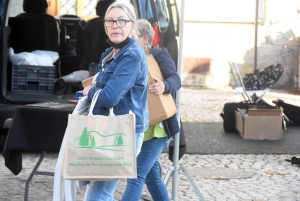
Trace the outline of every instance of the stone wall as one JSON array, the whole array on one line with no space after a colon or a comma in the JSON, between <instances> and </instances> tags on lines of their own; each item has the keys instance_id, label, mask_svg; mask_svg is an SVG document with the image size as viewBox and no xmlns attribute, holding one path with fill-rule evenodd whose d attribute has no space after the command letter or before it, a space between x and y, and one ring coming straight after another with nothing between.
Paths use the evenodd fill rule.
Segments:
<instances>
[{"instance_id":1,"label":"stone wall","mask_svg":"<svg viewBox=\"0 0 300 201\"><path fill-rule=\"evenodd\" d=\"M224 8L224 12L218 7L216 8L220 15L216 18L216 12L209 16L209 12L205 15L193 15L198 9L200 13L205 10L211 11L214 9L212 4L205 4L203 0L190 0L185 2L185 20L183 52L183 71L182 80L184 85L202 86L211 87L234 85L234 81L231 75L228 61L236 61L240 69L242 76L246 73L252 73L254 70L254 51L255 27L253 22L255 18L254 6L245 11L245 18L241 17L243 12L237 13L237 10L246 8L240 6L233 9L236 13L227 15L235 5L236 1L227 1L230 5ZM279 63L283 65L284 69L284 73L278 81L271 87L280 89L294 87L294 77L299 73L299 43L296 38L300 36L300 14L297 13L300 4L299 0L280 1L276 0L264 0L261 15L262 21L258 24L257 51L257 68L262 69L270 65ZM213 0L215 4L219 1L220 5L224 7L223 0ZM253 12L253 20L249 18L249 12ZM226 22L222 22L222 14L224 18ZM256 1L251 1L254 5ZM180 8L180 0L178 2Z\"/></svg>"}]
</instances>

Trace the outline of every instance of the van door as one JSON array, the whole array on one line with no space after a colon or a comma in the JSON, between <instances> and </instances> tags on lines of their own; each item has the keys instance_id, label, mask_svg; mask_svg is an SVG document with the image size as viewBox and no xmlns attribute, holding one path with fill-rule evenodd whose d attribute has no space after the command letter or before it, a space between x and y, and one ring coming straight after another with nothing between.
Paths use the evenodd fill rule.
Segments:
<instances>
[{"instance_id":1,"label":"van door","mask_svg":"<svg viewBox=\"0 0 300 201\"><path fill-rule=\"evenodd\" d=\"M176 36L177 38L179 34L179 18L177 9L177 5L175 0L131 0L131 2L134 6L137 11L138 17L139 18L148 20L154 27L155 35L154 40L156 40L155 44L159 45L159 46L167 48L170 54L176 65L177 65L178 55L178 49ZM157 31L158 28L158 33Z\"/></svg>"},{"instance_id":2,"label":"van door","mask_svg":"<svg viewBox=\"0 0 300 201\"><path fill-rule=\"evenodd\" d=\"M178 55L178 47L177 38L179 35L179 17L178 12L177 5L175 0L157 0L155 4L161 4L161 6L157 6L157 9L161 9L162 10L158 10L159 21L161 25L163 46L168 49L169 52L177 67ZM162 26L167 23L165 22L169 23L167 27ZM163 17L160 17L161 13L163 13Z\"/></svg>"},{"instance_id":3,"label":"van door","mask_svg":"<svg viewBox=\"0 0 300 201\"><path fill-rule=\"evenodd\" d=\"M0 3L0 48L1 52L0 57L1 67L1 77L0 75L1 88L0 101L1 103L5 101L5 98L7 90L7 68L6 68L8 60L8 50L7 52L8 46L8 42L7 44L9 33L9 29L7 25L8 23L8 10L10 2L9 0L1 0Z\"/></svg>"}]
</instances>

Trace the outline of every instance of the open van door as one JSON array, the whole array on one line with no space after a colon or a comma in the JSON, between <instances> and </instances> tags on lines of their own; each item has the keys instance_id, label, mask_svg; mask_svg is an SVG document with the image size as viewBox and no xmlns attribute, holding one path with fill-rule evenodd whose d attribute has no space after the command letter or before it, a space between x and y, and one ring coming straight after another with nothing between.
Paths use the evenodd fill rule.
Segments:
<instances>
[{"instance_id":1,"label":"open van door","mask_svg":"<svg viewBox=\"0 0 300 201\"><path fill-rule=\"evenodd\" d=\"M178 49L177 40L179 33L179 17L178 12L177 5L175 0L131 0L131 2L134 6L137 11L138 18L145 19L149 21L152 25L154 30L154 37L152 45L154 45L168 49L169 53L177 66Z\"/></svg>"},{"instance_id":2,"label":"open van door","mask_svg":"<svg viewBox=\"0 0 300 201\"><path fill-rule=\"evenodd\" d=\"M10 2L9 0L1 0L0 3L0 48L1 52L0 56L1 70L0 78L1 86L0 103L6 102L5 101L5 99L7 91L7 68L6 68L8 60L8 42L7 44L9 34L8 21L8 13Z\"/></svg>"},{"instance_id":3,"label":"open van door","mask_svg":"<svg viewBox=\"0 0 300 201\"><path fill-rule=\"evenodd\" d=\"M178 44L177 39L179 35L179 17L178 12L177 5L175 0L156 0L157 4L162 4L164 1L165 6L157 6L158 9L166 7L166 12L163 16L168 18L164 21L166 21L167 19L168 25L166 28L162 29L163 45L166 49L167 48L177 67L178 53ZM163 24L163 21L159 23ZM160 13L160 12L161 11L157 12Z\"/></svg>"}]
</instances>

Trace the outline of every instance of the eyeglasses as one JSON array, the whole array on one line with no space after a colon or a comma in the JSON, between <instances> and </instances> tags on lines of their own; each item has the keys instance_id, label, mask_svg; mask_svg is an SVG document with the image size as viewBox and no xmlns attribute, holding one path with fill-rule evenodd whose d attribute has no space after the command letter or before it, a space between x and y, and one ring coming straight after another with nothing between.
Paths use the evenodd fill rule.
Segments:
<instances>
[{"instance_id":1,"label":"eyeglasses","mask_svg":"<svg viewBox=\"0 0 300 201\"><path fill-rule=\"evenodd\" d=\"M116 23L118 27L123 27L125 26L127 22L133 22L130 20L119 19L117 20L104 20L105 26L109 27L113 26L114 23Z\"/></svg>"}]
</instances>

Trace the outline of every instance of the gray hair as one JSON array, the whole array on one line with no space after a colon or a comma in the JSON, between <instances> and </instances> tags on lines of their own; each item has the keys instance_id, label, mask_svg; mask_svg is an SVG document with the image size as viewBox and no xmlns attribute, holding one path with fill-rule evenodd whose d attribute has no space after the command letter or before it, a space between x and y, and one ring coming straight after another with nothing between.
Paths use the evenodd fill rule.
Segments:
<instances>
[{"instance_id":1,"label":"gray hair","mask_svg":"<svg viewBox=\"0 0 300 201\"><path fill-rule=\"evenodd\" d=\"M148 42L151 46L153 38L154 37L154 33L153 29L151 25L147 20L143 19L138 19L136 22L137 26L136 31L137 36L140 37L144 34L148 35Z\"/></svg>"},{"instance_id":2,"label":"gray hair","mask_svg":"<svg viewBox=\"0 0 300 201\"><path fill-rule=\"evenodd\" d=\"M135 22L136 20L137 19L135 10L132 4L128 2L124 1L116 1L110 5L107 10L105 14L105 18L106 17L109 11L114 8L119 8L121 9L127 14L131 21Z\"/></svg>"}]
</instances>

